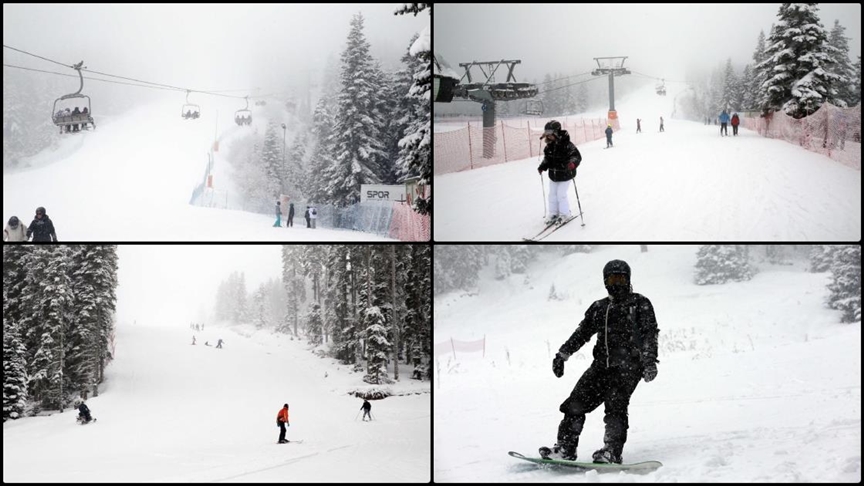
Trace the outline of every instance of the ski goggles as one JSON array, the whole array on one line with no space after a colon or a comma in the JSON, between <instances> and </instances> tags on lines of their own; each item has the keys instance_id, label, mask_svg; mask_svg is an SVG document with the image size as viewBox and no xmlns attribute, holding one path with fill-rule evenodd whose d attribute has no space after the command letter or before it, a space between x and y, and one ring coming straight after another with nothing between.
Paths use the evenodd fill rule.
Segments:
<instances>
[{"instance_id":1,"label":"ski goggles","mask_svg":"<svg viewBox=\"0 0 864 486\"><path fill-rule=\"evenodd\" d=\"M625 285L629 284L629 279L627 275L623 274L610 274L605 280L605 286L620 285Z\"/></svg>"}]
</instances>

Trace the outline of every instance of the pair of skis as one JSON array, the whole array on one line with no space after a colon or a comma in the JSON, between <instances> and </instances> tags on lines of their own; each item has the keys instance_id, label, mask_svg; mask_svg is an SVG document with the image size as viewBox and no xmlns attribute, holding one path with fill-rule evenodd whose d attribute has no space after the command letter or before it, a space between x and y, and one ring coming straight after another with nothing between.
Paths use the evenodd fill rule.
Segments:
<instances>
[{"instance_id":1,"label":"pair of skis","mask_svg":"<svg viewBox=\"0 0 864 486\"><path fill-rule=\"evenodd\" d=\"M536 235L532 237L528 238L529 237L523 238L524 241L528 241L535 242L540 241L547 237L571 221L584 214L581 212L577 214L566 219L557 221L548 225L541 231ZM584 226L584 223L581 225Z\"/></svg>"}]
</instances>

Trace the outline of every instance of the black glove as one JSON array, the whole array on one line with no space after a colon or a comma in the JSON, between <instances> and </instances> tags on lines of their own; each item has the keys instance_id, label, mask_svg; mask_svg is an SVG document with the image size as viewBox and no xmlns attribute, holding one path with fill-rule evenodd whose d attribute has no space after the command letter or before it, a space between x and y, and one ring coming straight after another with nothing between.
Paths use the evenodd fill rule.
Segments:
<instances>
[{"instance_id":1,"label":"black glove","mask_svg":"<svg viewBox=\"0 0 864 486\"><path fill-rule=\"evenodd\" d=\"M646 382L650 382L655 379L658 373L656 363L653 362L645 364L643 371L643 377Z\"/></svg>"},{"instance_id":2,"label":"black glove","mask_svg":"<svg viewBox=\"0 0 864 486\"><path fill-rule=\"evenodd\" d=\"M542 174L543 170L542 165L538 167L538 173Z\"/></svg>"},{"instance_id":3,"label":"black glove","mask_svg":"<svg viewBox=\"0 0 864 486\"><path fill-rule=\"evenodd\" d=\"M565 362L563 358L560 354L556 354L555 358L553 360L553 372L555 376L559 378L563 376L564 372L564 362Z\"/></svg>"}]
</instances>

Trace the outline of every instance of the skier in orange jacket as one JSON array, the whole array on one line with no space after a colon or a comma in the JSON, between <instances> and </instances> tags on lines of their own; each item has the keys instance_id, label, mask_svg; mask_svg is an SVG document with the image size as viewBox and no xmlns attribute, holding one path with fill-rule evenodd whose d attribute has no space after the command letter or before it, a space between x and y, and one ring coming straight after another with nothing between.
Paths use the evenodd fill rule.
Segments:
<instances>
[{"instance_id":1,"label":"skier in orange jacket","mask_svg":"<svg viewBox=\"0 0 864 486\"><path fill-rule=\"evenodd\" d=\"M289 442L285 439L286 430L285 426L290 426L289 419L289 406L286 402L281 410L277 413L277 426L281 429L278 443L285 443Z\"/></svg>"}]
</instances>

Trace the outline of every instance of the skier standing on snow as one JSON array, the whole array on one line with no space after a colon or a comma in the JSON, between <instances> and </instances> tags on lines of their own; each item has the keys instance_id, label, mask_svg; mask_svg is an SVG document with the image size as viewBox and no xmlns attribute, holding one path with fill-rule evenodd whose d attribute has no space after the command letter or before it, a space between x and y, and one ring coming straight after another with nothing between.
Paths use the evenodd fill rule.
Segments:
<instances>
[{"instance_id":1,"label":"skier standing on snow","mask_svg":"<svg viewBox=\"0 0 864 486\"><path fill-rule=\"evenodd\" d=\"M724 134L728 137L728 132L727 125L730 119L728 114L725 109L720 113L719 119L721 126L720 131L722 137Z\"/></svg>"},{"instance_id":2,"label":"skier standing on snow","mask_svg":"<svg viewBox=\"0 0 864 486\"><path fill-rule=\"evenodd\" d=\"M605 424L604 447L592 454L594 462L620 464L628 427L628 409L630 398L642 377L648 383L657 376L658 328L652 304L646 297L632 291L630 280L631 272L627 262L612 259L603 269L604 284L610 296L594 302L587 310L584 318L572 335L561 347L553 361L553 373L560 378L563 374L565 361L591 339L594 334L599 334L593 352L594 361L578 381L570 396L561 404L560 411L566 415L559 425L557 442L553 448L540 447L541 457L575 460L577 456L577 447L587 414L605 403Z\"/></svg>"},{"instance_id":3,"label":"skier standing on snow","mask_svg":"<svg viewBox=\"0 0 864 486\"><path fill-rule=\"evenodd\" d=\"M35 218L27 230L26 235L28 239L32 236L32 242L56 242L57 239L53 223L47 215L44 207L37 207Z\"/></svg>"},{"instance_id":4,"label":"skier standing on snow","mask_svg":"<svg viewBox=\"0 0 864 486\"><path fill-rule=\"evenodd\" d=\"M641 133L641 119L638 119L637 117L637 133Z\"/></svg>"},{"instance_id":5,"label":"skier standing on snow","mask_svg":"<svg viewBox=\"0 0 864 486\"><path fill-rule=\"evenodd\" d=\"M293 218L295 213L294 208L294 204L290 202L289 207L289 211L288 216L286 222L286 228L289 227L293 227Z\"/></svg>"},{"instance_id":6,"label":"skier standing on snow","mask_svg":"<svg viewBox=\"0 0 864 486\"><path fill-rule=\"evenodd\" d=\"M318 216L317 211L317 207L316 209L313 205L310 209L311 227L312 229L316 229L317 225L316 224Z\"/></svg>"},{"instance_id":7,"label":"skier standing on snow","mask_svg":"<svg viewBox=\"0 0 864 486\"><path fill-rule=\"evenodd\" d=\"M545 140L544 155L543 161L537 169L541 175L545 170L549 170L549 219L545 222L548 225L565 220L571 216L568 199L568 184L576 175L578 167L582 160L580 152L570 140L570 136L566 130L562 130L561 125L558 121L553 120L546 123L543 134L540 138Z\"/></svg>"},{"instance_id":8,"label":"skier standing on snow","mask_svg":"<svg viewBox=\"0 0 864 486\"><path fill-rule=\"evenodd\" d=\"M660 132L664 132L664 121L662 116L660 116L660 125L659 130Z\"/></svg>"},{"instance_id":9,"label":"skier standing on snow","mask_svg":"<svg viewBox=\"0 0 864 486\"><path fill-rule=\"evenodd\" d=\"M223 341L220 337L218 340L216 348L220 348L221 350Z\"/></svg>"},{"instance_id":10,"label":"skier standing on snow","mask_svg":"<svg viewBox=\"0 0 864 486\"><path fill-rule=\"evenodd\" d=\"M737 136L738 132L738 127L740 123L740 119L738 114L734 113L731 119L731 124L733 128L733 136Z\"/></svg>"},{"instance_id":11,"label":"skier standing on snow","mask_svg":"<svg viewBox=\"0 0 864 486\"><path fill-rule=\"evenodd\" d=\"M306 220L307 224L307 228L311 228L310 219L310 208L311 207L307 206L304 216L304 217Z\"/></svg>"},{"instance_id":12,"label":"skier standing on snow","mask_svg":"<svg viewBox=\"0 0 864 486\"><path fill-rule=\"evenodd\" d=\"M4 236L3 241L12 242L22 242L27 241L27 228L25 224L21 223L16 216L12 216L9 220L7 225L4 230Z\"/></svg>"},{"instance_id":13,"label":"skier standing on snow","mask_svg":"<svg viewBox=\"0 0 864 486\"><path fill-rule=\"evenodd\" d=\"M371 404L367 401L369 400L364 399L364 402L361 407L364 413L363 414L363 421L366 421L366 417L368 416L370 421L372 420L371 413ZM356 421L356 416L355 419Z\"/></svg>"},{"instance_id":14,"label":"skier standing on snow","mask_svg":"<svg viewBox=\"0 0 864 486\"><path fill-rule=\"evenodd\" d=\"M281 227L281 202L277 200L275 209L276 215L276 220L273 226L274 227Z\"/></svg>"},{"instance_id":15,"label":"skier standing on snow","mask_svg":"<svg viewBox=\"0 0 864 486\"><path fill-rule=\"evenodd\" d=\"M280 431L278 443L285 443L289 442L285 439L286 431L286 426L290 426L289 419L289 406L286 402L281 410L277 413L277 425L280 429Z\"/></svg>"},{"instance_id":16,"label":"skier standing on snow","mask_svg":"<svg viewBox=\"0 0 864 486\"><path fill-rule=\"evenodd\" d=\"M89 423L92 419L91 413L89 409L83 401L82 399L77 406L79 413L78 419L85 423Z\"/></svg>"},{"instance_id":17,"label":"skier standing on snow","mask_svg":"<svg viewBox=\"0 0 864 486\"><path fill-rule=\"evenodd\" d=\"M607 124L607 127L605 131L606 136L607 140L607 145L606 149L613 146L612 141L612 135L613 131L612 126L611 124Z\"/></svg>"}]
</instances>

